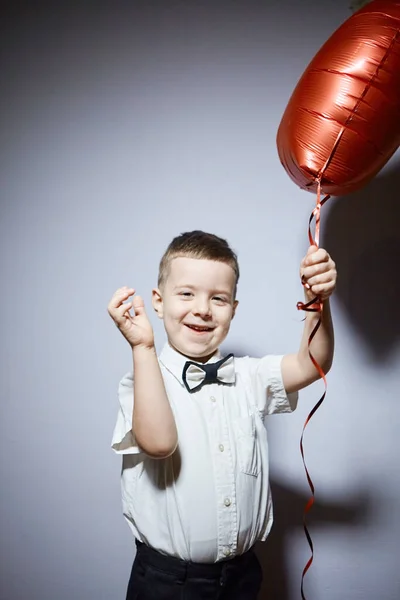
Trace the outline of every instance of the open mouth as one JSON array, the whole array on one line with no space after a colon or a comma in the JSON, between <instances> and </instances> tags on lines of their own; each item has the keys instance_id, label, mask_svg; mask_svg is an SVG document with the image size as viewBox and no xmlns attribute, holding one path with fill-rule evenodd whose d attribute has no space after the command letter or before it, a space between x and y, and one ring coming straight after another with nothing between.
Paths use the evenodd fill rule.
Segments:
<instances>
[{"instance_id":1,"label":"open mouth","mask_svg":"<svg viewBox=\"0 0 400 600\"><path fill-rule=\"evenodd\" d=\"M209 332L213 330L213 328L205 326L201 326L195 325L185 324L186 326L187 327L193 331L200 333L204 333Z\"/></svg>"}]
</instances>

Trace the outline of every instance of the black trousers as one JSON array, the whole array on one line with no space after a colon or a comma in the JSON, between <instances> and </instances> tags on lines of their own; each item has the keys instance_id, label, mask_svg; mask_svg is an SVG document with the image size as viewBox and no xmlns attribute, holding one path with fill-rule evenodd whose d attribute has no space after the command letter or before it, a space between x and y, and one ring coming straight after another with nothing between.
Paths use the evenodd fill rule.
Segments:
<instances>
[{"instance_id":1,"label":"black trousers","mask_svg":"<svg viewBox=\"0 0 400 600\"><path fill-rule=\"evenodd\" d=\"M133 565L127 593L126 600L256 600L262 581L262 569L253 549L232 559L212 564L206 564L187 562L174 557L162 555L153 549L137 541L137 552Z\"/></svg>"}]
</instances>

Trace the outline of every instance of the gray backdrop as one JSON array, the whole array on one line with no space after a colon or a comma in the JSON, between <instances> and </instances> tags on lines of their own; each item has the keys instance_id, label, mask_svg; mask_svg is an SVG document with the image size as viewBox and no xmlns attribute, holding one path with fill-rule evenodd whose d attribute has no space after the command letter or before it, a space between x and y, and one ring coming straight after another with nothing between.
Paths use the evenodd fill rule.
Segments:
<instances>
[{"instance_id":1,"label":"gray backdrop","mask_svg":"<svg viewBox=\"0 0 400 600\"><path fill-rule=\"evenodd\" d=\"M226 237L239 254L242 276L239 288L240 307L225 348L254 355L296 351L303 326L295 305L302 295L297 268L307 248L307 223L315 198L295 187L279 163L275 142L278 123L297 80L318 48L350 13L347 0L326 0L313 2L238 0L113 1L105 2L14 3L3 16L1 86L1 280L2 284L1 425L1 600L123 600L134 551L131 535L121 516L119 480L120 460L109 448L116 415L118 379L130 368L130 350L105 312L110 297L118 286L133 285L144 297L148 306L161 254L174 234L200 227ZM316 504L308 520L317 555L305 583L309 600L395 600L400 597L399 560L400 517L399 360L399 166L398 153L374 182L352 197L332 199L323 211L323 242L338 263L339 285L333 303L337 348L326 399L307 430L305 446L308 465L316 487ZM309 493L299 453L299 439L305 418L323 391L321 382L304 391L296 414L270 418L272 482L277 520L269 541L260 548L266 583L260 598L300 599L300 574L310 554L302 527L302 510ZM161 325L152 314L159 349L165 341Z\"/></svg>"}]
</instances>

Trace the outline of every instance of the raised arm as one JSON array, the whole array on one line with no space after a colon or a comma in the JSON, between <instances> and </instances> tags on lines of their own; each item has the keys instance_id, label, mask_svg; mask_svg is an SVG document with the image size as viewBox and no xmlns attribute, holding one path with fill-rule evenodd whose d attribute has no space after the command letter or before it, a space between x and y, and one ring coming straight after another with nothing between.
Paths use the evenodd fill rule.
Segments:
<instances>
[{"instance_id":1,"label":"raised arm","mask_svg":"<svg viewBox=\"0 0 400 600\"><path fill-rule=\"evenodd\" d=\"M147 316L142 298L134 295L135 291L131 288L124 287L116 291L109 304L108 311L115 323L130 345L132 350L134 377L134 396L132 422L132 430L137 444L145 453L154 458L164 458L172 454L175 450L178 442L176 426L172 410L166 392L155 349L153 329ZM124 302L133 296L133 301ZM134 309L134 315L130 314L130 309Z\"/></svg>"},{"instance_id":2,"label":"raised arm","mask_svg":"<svg viewBox=\"0 0 400 600\"><path fill-rule=\"evenodd\" d=\"M329 302L329 298L335 289L337 276L335 263L324 249L311 246L301 264L300 273L302 280L305 285L305 299L307 303L316 296L320 297L323 302L322 320L319 328L310 345L310 352L326 374L330 369L332 364L334 352L334 332ZM297 391L309 385L321 377L310 358L308 340L318 321L319 316L318 312L306 312L303 334L298 352L284 356L282 363L282 377L285 388L288 393Z\"/></svg>"}]
</instances>

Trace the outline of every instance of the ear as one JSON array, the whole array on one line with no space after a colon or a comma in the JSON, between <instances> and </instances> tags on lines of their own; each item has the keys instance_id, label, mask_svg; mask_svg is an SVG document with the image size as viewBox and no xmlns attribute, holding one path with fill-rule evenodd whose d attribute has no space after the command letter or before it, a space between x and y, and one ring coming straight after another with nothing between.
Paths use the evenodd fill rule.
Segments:
<instances>
[{"instance_id":1,"label":"ear","mask_svg":"<svg viewBox=\"0 0 400 600\"><path fill-rule=\"evenodd\" d=\"M239 303L239 301L237 300L235 300L233 306L232 320L235 316L237 307Z\"/></svg>"},{"instance_id":2,"label":"ear","mask_svg":"<svg viewBox=\"0 0 400 600\"><path fill-rule=\"evenodd\" d=\"M152 305L159 318L162 319L163 317L163 303L162 294L160 290L161 289L156 288L152 290Z\"/></svg>"}]
</instances>

